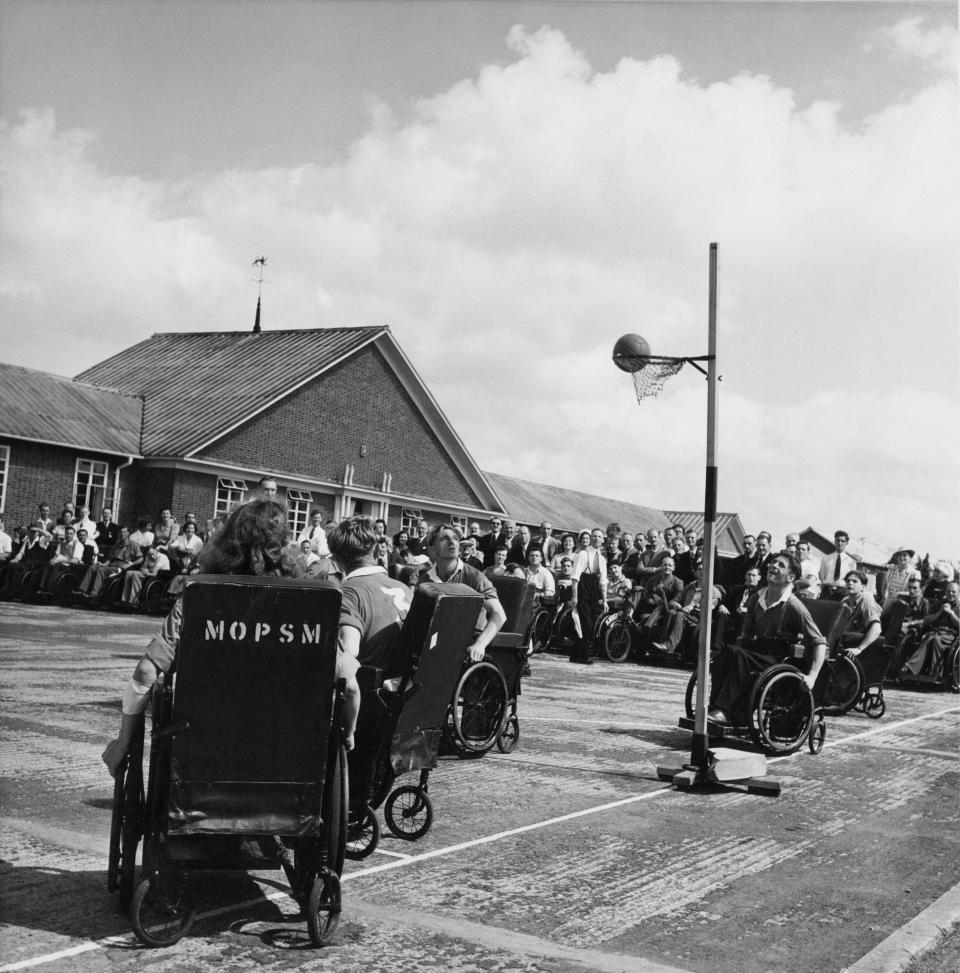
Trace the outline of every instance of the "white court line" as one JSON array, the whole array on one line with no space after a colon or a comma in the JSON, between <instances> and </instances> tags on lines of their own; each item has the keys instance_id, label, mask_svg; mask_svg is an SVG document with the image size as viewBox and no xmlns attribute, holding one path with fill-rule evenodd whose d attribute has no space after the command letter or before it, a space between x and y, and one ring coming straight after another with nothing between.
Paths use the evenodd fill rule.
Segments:
<instances>
[{"instance_id":1,"label":"white court line","mask_svg":"<svg viewBox=\"0 0 960 973\"><path fill-rule=\"evenodd\" d=\"M575 719L560 717L532 717L524 716L524 722L533 722L564 723L578 725L598 725L660 730L667 729L680 729L676 724L655 724L626 721Z\"/></svg>"},{"instance_id":2,"label":"white court line","mask_svg":"<svg viewBox=\"0 0 960 973\"><path fill-rule=\"evenodd\" d=\"M672 784L668 783L649 792L501 832L368 868L342 876L341 881L345 882L443 857L486 844L572 820L676 792ZM132 933L81 944L64 950L20 961L0 967L0 973L6 973L34 967L116 944L124 944L130 941ZM834 747L935 717L960 711L960 706L954 706L865 731L834 742L828 745ZM198 914L197 921L255 906L264 902L288 896L286 891L277 891L259 898L247 900ZM804 754L797 753L771 758L768 763L791 759Z\"/></svg>"}]
</instances>

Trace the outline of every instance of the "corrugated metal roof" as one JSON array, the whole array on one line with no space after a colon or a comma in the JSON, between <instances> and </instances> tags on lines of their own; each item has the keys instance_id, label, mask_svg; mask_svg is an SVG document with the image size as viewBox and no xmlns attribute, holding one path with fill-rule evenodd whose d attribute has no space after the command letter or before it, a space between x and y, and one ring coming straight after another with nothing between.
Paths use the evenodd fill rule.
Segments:
<instances>
[{"instance_id":1,"label":"corrugated metal roof","mask_svg":"<svg viewBox=\"0 0 960 973\"><path fill-rule=\"evenodd\" d=\"M557 531L572 531L599 526L604 527L611 522L618 522L623 530L634 533L654 527L660 528L668 526L670 522L661 511L621 501L574 491L561 487L542 484L488 472L485 475L503 502L509 517L521 523L537 525L544 520L549 520Z\"/></svg>"},{"instance_id":2,"label":"corrugated metal roof","mask_svg":"<svg viewBox=\"0 0 960 973\"><path fill-rule=\"evenodd\" d=\"M53 443L118 454L140 455L139 439L141 420L141 401L137 396L98 387L60 376L8 364L0 363L0 433L40 442Z\"/></svg>"},{"instance_id":3,"label":"corrugated metal roof","mask_svg":"<svg viewBox=\"0 0 960 973\"><path fill-rule=\"evenodd\" d=\"M715 523L716 527L717 547L720 554L731 556L736 556L743 552L743 545L744 529L737 513L723 513L717 512ZM704 517L702 512L682 511L664 511L665 515L670 519L671 523L683 525L684 530L693 529L702 538L704 527Z\"/></svg>"},{"instance_id":4,"label":"corrugated metal roof","mask_svg":"<svg viewBox=\"0 0 960 973\"><path fill-rule=\"evenodd\" d=\"M275 331L160 333L80 373L77 379L145 395L143 453L154 456L186 456L238 425L268 405L386 331L383 327L340 328Z\"/></svg>"}]
</instances>

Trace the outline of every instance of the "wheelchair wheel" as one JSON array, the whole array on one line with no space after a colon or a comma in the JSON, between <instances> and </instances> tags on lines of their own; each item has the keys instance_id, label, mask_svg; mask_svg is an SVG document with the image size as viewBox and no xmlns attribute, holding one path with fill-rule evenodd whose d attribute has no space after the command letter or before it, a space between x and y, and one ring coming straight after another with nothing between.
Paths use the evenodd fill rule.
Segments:
<instances>
[{"instance_id":1,"label":"wheelchair wheel","mask_svg":"<svg viewBox=\"0 0 960 973\"><path fill-rule=\"evenodd\" d=\"M822 718L815 721L811 727L807 738L808 746L811 755L816 755L821 752L824 744L826 733L826 725Z\"/></svg>"},{"instance_id":2,"label":"wheelchair wheel","mask_svg":"<svg viewBox=\"0 0 960 973\"><path fill-rule=\"evenodd\" d=\"M629 657L632 647L632 633L629 624L621 618L613 618L603 631L602 644L603 653L609 661L617 663L625 662Z\"/></svg>"},{"instance_id":3,"label":"wheelchair wheel","mask_svg":"<svg viewBox=\"0 0 960 973\"><path fill-rule=\"evenodd\" d=\"M882 688L873 688L866 691L863 695L860 701L859 706L868 718L875 719L880 719L885 713L886 709L886 705L882 690Z\"/></svg>"},{"instance_id":4,"label":"wheelchair wheel","mask_svg":"<svg viewBox=\"0 0 960 973\"><path fill-rule=\"evenodd\" d=\"M433 821L433 809L431 800L423 788L413 785L404 785L393 790L387 800L384 811L386 822L391 833L404 840L417 840L429 831Z\"/></svg>"},{"instance_id":5,"label":"wheelchair wheel","mask_svg":"<svg viewBox=\"0 0 960 973\"><path fill-rule=\"evenodd\" d=\"M694 709L697 679L697 673L695 670L691 675L688 681L685 693L684 708L687 719L694 719Z\"/></svg>"},{"instance_id":6,"label":"wheelchair wheel","mask_svg":"<svg viewBox=\"0 0 960 973\"><path fill-rule=\"evenodd\" d=\"M189 932L196 918L196 906L193 895L185 875L163 874L156 872L139 882L133 895L130 912L132 927L138 939L145 945L152 948L160 948L173 945Z\"/></svg>"},{"instance_id":7,"label":"wheelchair wheel","mask_svg":"<svg viewBox=\"0 0 960 973\"><path fill-rule=\"evenodd\" d=\"M149 578L146 583L142 592L140 603L146 613L153 615L165 615L171 606L170 600L166 593L169 583L169 579Z\"/></svg>"},{"instance_id":8,"label":"wheelchair wheel","mask_svg":"<svg viewBox=\"0 0 960 973\"><path fill-rule=\"evenodd\" d=\"M834 716L843 715L853 708L860 698L862 685L862 671L856 659L846 653L827 663L829 668L828 677L823 693L823 707L826 714Z\"/></svg>"},{"instance_id":9,"label":"wheelchair wheel","mask_svg":"<svg viewBox=\"0 0 960 973\"><path fill-rule=\"evenodd\" d=\"M537 612L531 626L531 639L534 653L542 652L547 649L550 643L553 623L553 619L549 610L541 607Z\"/></svg>"},{"instance_id":10,"label":"wheelchair wheel","mask_svg":"<svg viewBox=\"0 0 960 973\"><path fill-rule=\"evenodd\" d=\"M554 624L554 631L555 635L554 646L556 650L561 652L576 640L577 636L574 620L574 611L570 605L566 605L557 615Z\"/></svg>"},{"instance_id":11,"label":"wheelchair wheel","mask_svg":"<svg viewBox=\"0 0 960 973\"><path fill-rule=\"evenodd\" d=\"M348 823L347 838L345 853L346 858L353 860L361 860L373 853L379 843L380 835L380 827L378 819L372 807L367 805L360 820Z\"/></svg>"},{"instance_id":12,"label":"wheelchair wheel","mask_svg":"<svg viewBox=\"0 0 960 973\"><path fill-rule=\"evenodd\" d=\"M341 893L339 877L330 869L324 868L314 880L310 893L307 908L307 923L311 939L316 946L325 946L330 943L338 925L341 909Z\"/></svg>"},{"instance_id":13,"label":"wheelchair wheel","mask_svg":"<svg viewBox=\"0 0 960 973\"><path fill-rule=\"evenodd\" d=\"M453 696L452 711L453 734L460 748L474 754L486 753L492 747L503 723L507 702L507 687L500 669L492 663L481 661L470 666L462 675Z\"/></svg>"},{"instance_id":14,"label":"wheelchair wheel","mask_svg":"<svg viewBox=\"0 0 960 973\"><path fill-rule=\"evenodd\" d=\"M960 693L960 644L953 646L952 654L945 667L946 680L949 690L953 693Z\"/></svg>"},{"instance_id":15,"label":"wheelchair wheel","mask_svg":"<svg viewBox=\"0 0 960 973\"><path fill-rule=\"evenodd\" d=\"M774 754L789 754L795 752L807 738L814 716L814 704L812 695L801 673L790 664L778 664L771 667L758 677L751 692L750 713L750 730L755 743L768 752Z\"/></svg>"},{"instance_id":16,"label":"wheelchair wheel","mask_svg":"<svg viewBox=\"0 0 960 973\"><path fill-rule=\"evenodd\" d=\"M326 827L325 834L327 857L330 866L337 876L342 873L344 863L348 831L347 811L349 798L348 777L346 754L341 744L334 750L334 757L328 766L327 785L324 789L324 802L323 816Z\"/></svg>"},{"instance_id":17,"label":"wheelchair wheel","mask_svg":"<svg viewBox=\"0 0 960 973\"><path fill-rule=\"evenodd\" d=\"M505 754L513 753L519 743L520 735L519 721L516 712L512 712L508 716L496 738L496 745L499 752Z\"/></svg>"},{"instance_id":18,"label":"wheelchair wheel","mask_svg":"<svg viewBox=\"0 0 960 973\"><path fill-rule=\"evenodd\" d=\"M133 895L137 852L142 832L142 814L144 802L142 787L142 768L138 774L133 756L127 758L115 781L108 864L108 892L119 891L119 907L124 913L129 910Z\"/></svg>"}]
</instances>

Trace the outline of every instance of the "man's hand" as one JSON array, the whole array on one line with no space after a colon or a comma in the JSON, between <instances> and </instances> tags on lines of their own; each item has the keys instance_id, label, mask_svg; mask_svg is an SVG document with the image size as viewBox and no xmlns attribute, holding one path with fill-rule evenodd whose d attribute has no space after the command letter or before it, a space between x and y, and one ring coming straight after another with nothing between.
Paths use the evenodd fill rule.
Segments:
<instances>
[{"instance_id":1,"label":"man's hand","mask_svg":"<svg viewBox=\"0 0 960 973\"><path fill-rule=\"evenodd\" d=\"M805 674L803 677L804 681L809 689L812 691L814 687L816 680L816 676Z\"/></svg>"},{"instance_id":2,"label":"man's hand","mask_svg":"<svg viewBox=\"0 0 960 973\"><path fill-rule=\"evenodd\" d=\"M485 653L485 647L475 642L468 647L468 653L469 657L472 662L479 662L483 660Z\"/></svg>"},{"instance_id":3,"label":"man's hand","mask_svg":"<svg viewBox=\"0 0 960 973\"><path fill-rule=\"evenodd\" d=\"M721 615L729 615L730 613L728 609L725 605L721 604L718 608L718 613Z\"/></svg>"}]
</instances>

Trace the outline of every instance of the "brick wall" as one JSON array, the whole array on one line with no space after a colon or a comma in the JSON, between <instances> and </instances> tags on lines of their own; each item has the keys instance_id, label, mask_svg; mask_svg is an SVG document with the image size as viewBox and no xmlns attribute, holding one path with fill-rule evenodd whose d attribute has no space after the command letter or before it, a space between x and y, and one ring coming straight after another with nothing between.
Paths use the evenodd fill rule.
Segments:
<instances>
[{"instance_id":1,"label":"brick wall","mask_svg":"<svg viewBox=\"0 0 960 973\"><path fill-rule=\"evenodd\" d=\"M8 534L12 527L35 520L38 515L38 504L43 501L50 504L52 516L57 516L67 500L72 500L77 454L75 450L0 437L0 444L9 447L9 463L7 471L4 510L3 514Z\"/></svg>"},{"instance_id":2,"label":"brick wall","mask_svg":"<svg viewBox=\"0 0 960 973\"><path fill-rule=\"evenodd\" d=\"M354 465L354 484L379 488L385 471L393 474L392 492L470 506L480 503L378 350L369 346L213 445L203 454L204 458L259 469L282 471L340 482L346 464Z\"/></svg>"}]
</instances>

